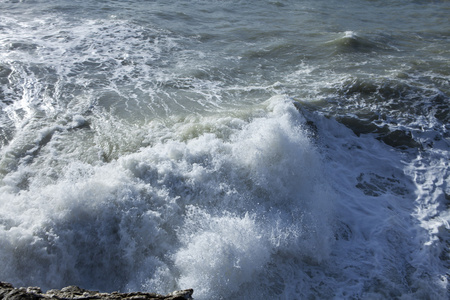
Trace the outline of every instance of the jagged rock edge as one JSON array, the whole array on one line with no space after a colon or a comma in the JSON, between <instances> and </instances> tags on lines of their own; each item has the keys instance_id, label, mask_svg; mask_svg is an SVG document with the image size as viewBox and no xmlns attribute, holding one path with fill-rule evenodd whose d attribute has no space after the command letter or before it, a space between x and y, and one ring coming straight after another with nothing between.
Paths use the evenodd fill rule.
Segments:
<instances>
[{"instance_id":1,"label":"jagged rock edge","mask_svg":"<svg viewBox=\"0 0 450 300\"><path fill-rule=\"evenodd\" d=\"M0 281L0 300L15 300L28 299L32 300L37 299L79 300L96 299L106 299L129 300L192 300L193 289L190 289L175 291L166 295L162 295L154 293L147 293L140 292L122 293L117 292L107 293L103 293L96 291L85 290L76 286L71 286L65 287L60 290L54 289L48 291L44 293L39 287L15 288L12 284Z\"/></svg>"}]
</instances>

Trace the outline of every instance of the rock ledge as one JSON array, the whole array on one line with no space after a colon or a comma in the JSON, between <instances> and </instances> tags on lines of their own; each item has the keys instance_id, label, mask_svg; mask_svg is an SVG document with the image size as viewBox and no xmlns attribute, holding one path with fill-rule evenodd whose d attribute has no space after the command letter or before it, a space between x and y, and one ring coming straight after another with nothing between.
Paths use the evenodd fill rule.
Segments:
<instances>
[{"instance_id":1,"label":"rock ledge","mask_svg":"<svg viewBox=\"0 0 450 300\"><path fill-rule=\"evenodd\" d=\"M76 286L70 286L63 288L60 290L53 289L43 293L39 287L15 288L11 284L0 281L0 300L28 300L43 299L76 300L98 299L133 300L193 300L192 296L193 290L191 289L176 291L164 296L159 294L151 293L134 292L130 293L121 293L117 292L107 293L101 293L97 291L91 291L80 288Z\"/></svg>"}]
</instances>

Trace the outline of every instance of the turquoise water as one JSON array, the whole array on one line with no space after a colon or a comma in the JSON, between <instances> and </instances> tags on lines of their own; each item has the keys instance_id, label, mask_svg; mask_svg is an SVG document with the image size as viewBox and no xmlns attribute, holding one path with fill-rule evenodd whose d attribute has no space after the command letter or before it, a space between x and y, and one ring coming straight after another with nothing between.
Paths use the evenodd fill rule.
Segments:
<instances>
[{"instance_id":1,"label":"turquoise water","mask_svg":"<svg viewBox=\"0 0 450 300\"><path fill-rule=\"evenodd\" d=\"M0 1L0 257L2 264L0 279L18 285L37 285L47 290L73 284L104 291L146 290L165 294L176 289L194 288L195 299L259 298L292 299L316 298L327 299L407 298L442 299L448 298L450 161L449 48L449 1L220 1Z\"/></svg>"}]
</instances>

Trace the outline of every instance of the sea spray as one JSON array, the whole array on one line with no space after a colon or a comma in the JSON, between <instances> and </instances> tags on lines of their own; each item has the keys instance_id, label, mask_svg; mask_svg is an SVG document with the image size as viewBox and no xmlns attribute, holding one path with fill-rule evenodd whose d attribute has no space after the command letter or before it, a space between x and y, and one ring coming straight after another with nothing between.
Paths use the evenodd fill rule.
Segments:
<instances>
[{"instance_id":1,"label":"sea spray","mask_svg":"<svg viewBox=\"0 0 450 300\"><path fill-rule=\"evenodd\" d=\"M421 298L448 299L449 239L449 79L448 22L448 2L442 1L305 1L150 1L33 1L0 1L0 278L15 284L56 288L73 284L96 290L149 290L165 294L179 288L195 288L195 299Z\"/></svg>"},{"instance_id":2,"label":"sea spray","mask_svg":"<svg viewBox=\"0 0 450 300\"><path fill-rule=\"evenodd\" d=\"M180 277L176 286L192 285L201 297L207 297L213 292L224 296L227 290L237 292L242 284L247 283L267 270L271 257L281 254L320 261L328 256L332 235L330 224L332 193L328 192L321 171L320 158L303 130L304 119L287 97L274 97L255 111L258 113L239 129L233 129L233 124L243 121L231 119L218 126L227 126L230 134L225 139L212 133L204 133L183 142L172 139L143 148L135 154L125 155L117 160L98 165L92 165L76 161L69 162L58 179L50 183L39 177L29 177L29 189L14 193L9 187L19 184L22 179L14 180L12 174L22 174L20 169L10 175L11 184L2 187L2 195L8 199L2 207L3 220L13 219L17 224L2 227L6 243L1 246L6 269L20 284L32 284L22 278L40 278L41 286L62 286L67 281L90 288L93 281L97 287L108 290L117 286L140 287L138 280L149 289L168 289L167 274L161 274L167 279L159 280L161 270L167 269L174 278ZM25 267L29 263L36 266L24 277ZM267 109L266 115L261 115L261 109ZM22 168L34 168L32 163Z\"/></svg>"}]
</instances>

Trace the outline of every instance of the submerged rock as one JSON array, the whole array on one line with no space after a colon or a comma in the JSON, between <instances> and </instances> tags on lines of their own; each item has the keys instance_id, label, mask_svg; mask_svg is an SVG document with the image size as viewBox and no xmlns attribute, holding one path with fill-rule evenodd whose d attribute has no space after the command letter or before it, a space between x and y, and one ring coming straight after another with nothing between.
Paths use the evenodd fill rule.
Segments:
<instances>
[{"instance_id":1,"label":"submerged rock","mask_svg":"<svg viewBox=\"0 0 450 300\"><path fill-rule=\"evenodd\" d=\"M94 299L140 300L187 300L192 299L193 290L191 289L176 291L166 295L162 295L154 293L144 293L140 292L124 293L115 292L109 293L101 293L97 291L91 291L80 288L76 286L71 286L65 287L60 290L53 289L43 293L39 287L15 288L10 284L5 282L0 282L0 299L9 300L17 300L28 299L32 300L37 299L58 299L62 300L75 299L81 300Z\"/></svg>"}]
</instances>

